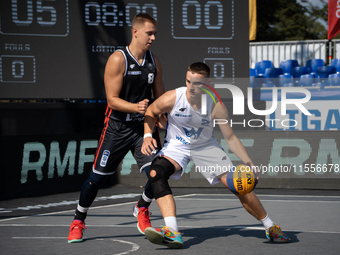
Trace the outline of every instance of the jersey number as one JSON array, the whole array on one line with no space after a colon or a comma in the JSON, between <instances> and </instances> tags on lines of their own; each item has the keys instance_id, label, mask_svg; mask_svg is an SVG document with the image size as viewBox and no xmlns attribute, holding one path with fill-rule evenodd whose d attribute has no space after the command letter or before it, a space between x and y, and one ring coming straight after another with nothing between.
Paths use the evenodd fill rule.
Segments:
<instances>
[{"instance_id":1,"label":"jersey number","mask_svg":"<svg viewBox=\"0 0 340 255\"><path fill-rule=\"evenodd\" d=\"M149 73L148 76L148 83L151 84L154 82L154 74L153 73Z\"/></svg>"}]
</instances>

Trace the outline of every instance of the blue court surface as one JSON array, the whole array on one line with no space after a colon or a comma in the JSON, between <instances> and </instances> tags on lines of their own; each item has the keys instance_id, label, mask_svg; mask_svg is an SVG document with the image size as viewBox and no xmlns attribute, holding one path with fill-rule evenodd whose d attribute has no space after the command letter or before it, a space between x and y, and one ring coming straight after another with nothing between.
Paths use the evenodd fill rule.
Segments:
<instances>
[{"instance_id":1,"label":"blue court surface","mask_svg":"<svg viewBox=\"0 0 340 255\"><path fill-rule=\"evenodd\" d=\"M180 230L183 234L184 246L178 250L172 250L166 247L154 245L138 232L135 219L132 214L132 209L143 189L119 184L109 188L100 190L96 199L89 212L86 222L87 228L84 234L84 242L68 244L67 239L69 228L77 202L79 192L67 193L42 197L28 198L0 201L0 254L6 255L53 254L94 254L98 255L129 254L192 254L196 255L215 254L340 254L340 191L322 190L257 189L255 190L272 220L281 226L282 230L290 236L292 242L285 244L274 244L266 239L262 224L246 212L236 197L228 189L218 188L174 188L173 193L177 204L178 222ZM150 208L152 213L151 220L154 227L162 227L164 223L156 203L154 201Z\"/></svg>"}]
</instances>

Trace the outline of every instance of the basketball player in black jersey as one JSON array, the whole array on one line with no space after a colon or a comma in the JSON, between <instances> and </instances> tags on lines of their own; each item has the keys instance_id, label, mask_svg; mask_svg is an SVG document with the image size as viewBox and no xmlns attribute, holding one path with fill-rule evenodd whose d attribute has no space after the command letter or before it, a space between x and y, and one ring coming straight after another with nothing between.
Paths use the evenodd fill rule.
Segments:
<instances>
[{"instance_id":1,"label":"basketball player in black jersey","mask_svg":"<svg viewBox=\"0 0 340 255\"><path fill-rule=\"evenodd\" d=\"M74 219L70 227L68 242L70 243L83 241L83 230L86 228L85 221L89 208L94 200L100 187L109 175L113 175L117 167L128 152L131 151L141 171L147 171L155 155L148 156L141 154L141 147L143 142L144 128L143 124L144 118L144 114L151 100L152 93L156 99L164 93L164 85L162 79L162 66L160 60L149 50L155 39L157 28L155 19L147 14L143 13L135 16L132 22L132 39L130 45L124 49L115 51L109 58L106 64L104 76L104 80L107 102L107 109L105 115L104 127L98 144L92 171L89 177L83 185L81 191ZM150 203L153 197L153 193L150 185L146 185L141 201L135 205L134 212L137 217L144 217L140 222L147 222L146 226L139 226L139 230L143 233L148 224L151 226L149 219L148 204L142 203Z\"/></svg>"}]
</instances>

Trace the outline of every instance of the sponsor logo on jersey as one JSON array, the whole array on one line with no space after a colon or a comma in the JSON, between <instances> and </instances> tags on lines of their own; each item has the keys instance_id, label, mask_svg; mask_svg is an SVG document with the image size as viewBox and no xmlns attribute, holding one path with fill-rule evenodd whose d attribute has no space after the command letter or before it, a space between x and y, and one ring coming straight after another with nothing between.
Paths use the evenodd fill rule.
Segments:
<instances>
[{"instance_id":1,"label":"sponsor logo on jersey","mask_svg":"<svg viewBox=\"0 0 340 255\"><path fill-rule=\"evenodd\" d=\"M185 129L187 128L182 127L185 132L186 136L191 138L192 139L197 140L199 137L201 133L204 128L202 127L200 127L200 128L196 130L193 128L190 129L192 130Z\"/></svg>"},{"instance_id":2,"label":"sponsor logo on jersey","mask_svg":"<svg viewBox=\"0 0 340 255\"><path fill-rule=\"evenodd\" d=\"M100 164L100 166L105 167L107 163L110 153L111 152L107 150L106 149L103 153Z\"/></svg>"},{"instance_id":3,"label":"sponsor logo on jersey","mask_svg":"<svg viewBox=\"0 0 340 255\"><path fill-rule=\"evenodd\" d=\"M129 66L131 70L132 69L135 67L135 64L132 64Z\"/></svg>"},{"instance_id":4,"label":"sponsor logo on jersey","mask_svg":"<svg viewBox=\"0 0 340 255\"><path fill-rule=\"evenodd\" d=\"M141 71L128 71L128 75L141 75Z\"/></svg>"},{"instance_id":5,"label":"sponsor logo on jersey","mask_svg":"<svg viewBox=\"0 0 340 255\"><path fill-rule=\"evenodd\" d=\"M148 67L150 70L153 70L153 66L151 62L150 64L149 62Z\"/></svg>"},{"instance_id":6,"label":"sponsor logo on jersey","mask_svg":"<svg viewBox=\"0 0 340 255\"><path fill-rule=\"evenodd\" d=\"M125 120L128 121L143 121L144 119L144 115L140 113L127 113L126 118Z\"/></svg>"},{"instance_id":7,"label":"sponsor logo on jersey","mask_svg":"<svg viewBox=\"0 0 340 255\"><path fill-rule=\"evenodd\" d=\"M189 142L188 142L184 139L181 137L176 135L176 139L183 143L184 144L189 144Z\"/></svg>"},{"instance_id":8,"label":"sponsor logo on jersey","mask_svg":"<svg viewBox=\"0 0 340 255\"><path fill-rule=\"evenodd\" d=\"M179 114L175 114L176 117L191 117L192 115Z\"/></svg>"},{"instance_id":9,"label":"sponsor logo on jersey","mask_svg":"<svg viewBox=\"0 0 340 255\"><path fill-rule=\"evenodd\" d=\"M187 109L185 108L180 108L179 111L181 112L183 112Z\"/></svg>"}]
</instances>

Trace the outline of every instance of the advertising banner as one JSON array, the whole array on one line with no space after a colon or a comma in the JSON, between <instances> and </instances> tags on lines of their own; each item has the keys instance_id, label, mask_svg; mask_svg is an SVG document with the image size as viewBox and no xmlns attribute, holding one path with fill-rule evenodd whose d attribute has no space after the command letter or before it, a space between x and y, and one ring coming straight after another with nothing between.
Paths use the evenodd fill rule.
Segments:
<instances>
[{"instance_id":1,"label":"advertising banner","mask_svg":"<svg viewBox=\"0 0 340 255\"><path fill-rule=\"evenodd\" d=\"M339 33L340 29L340 2L337 0L328 0L328 40L332 39L334 37Z\"/></svg>"}]
</instances>

